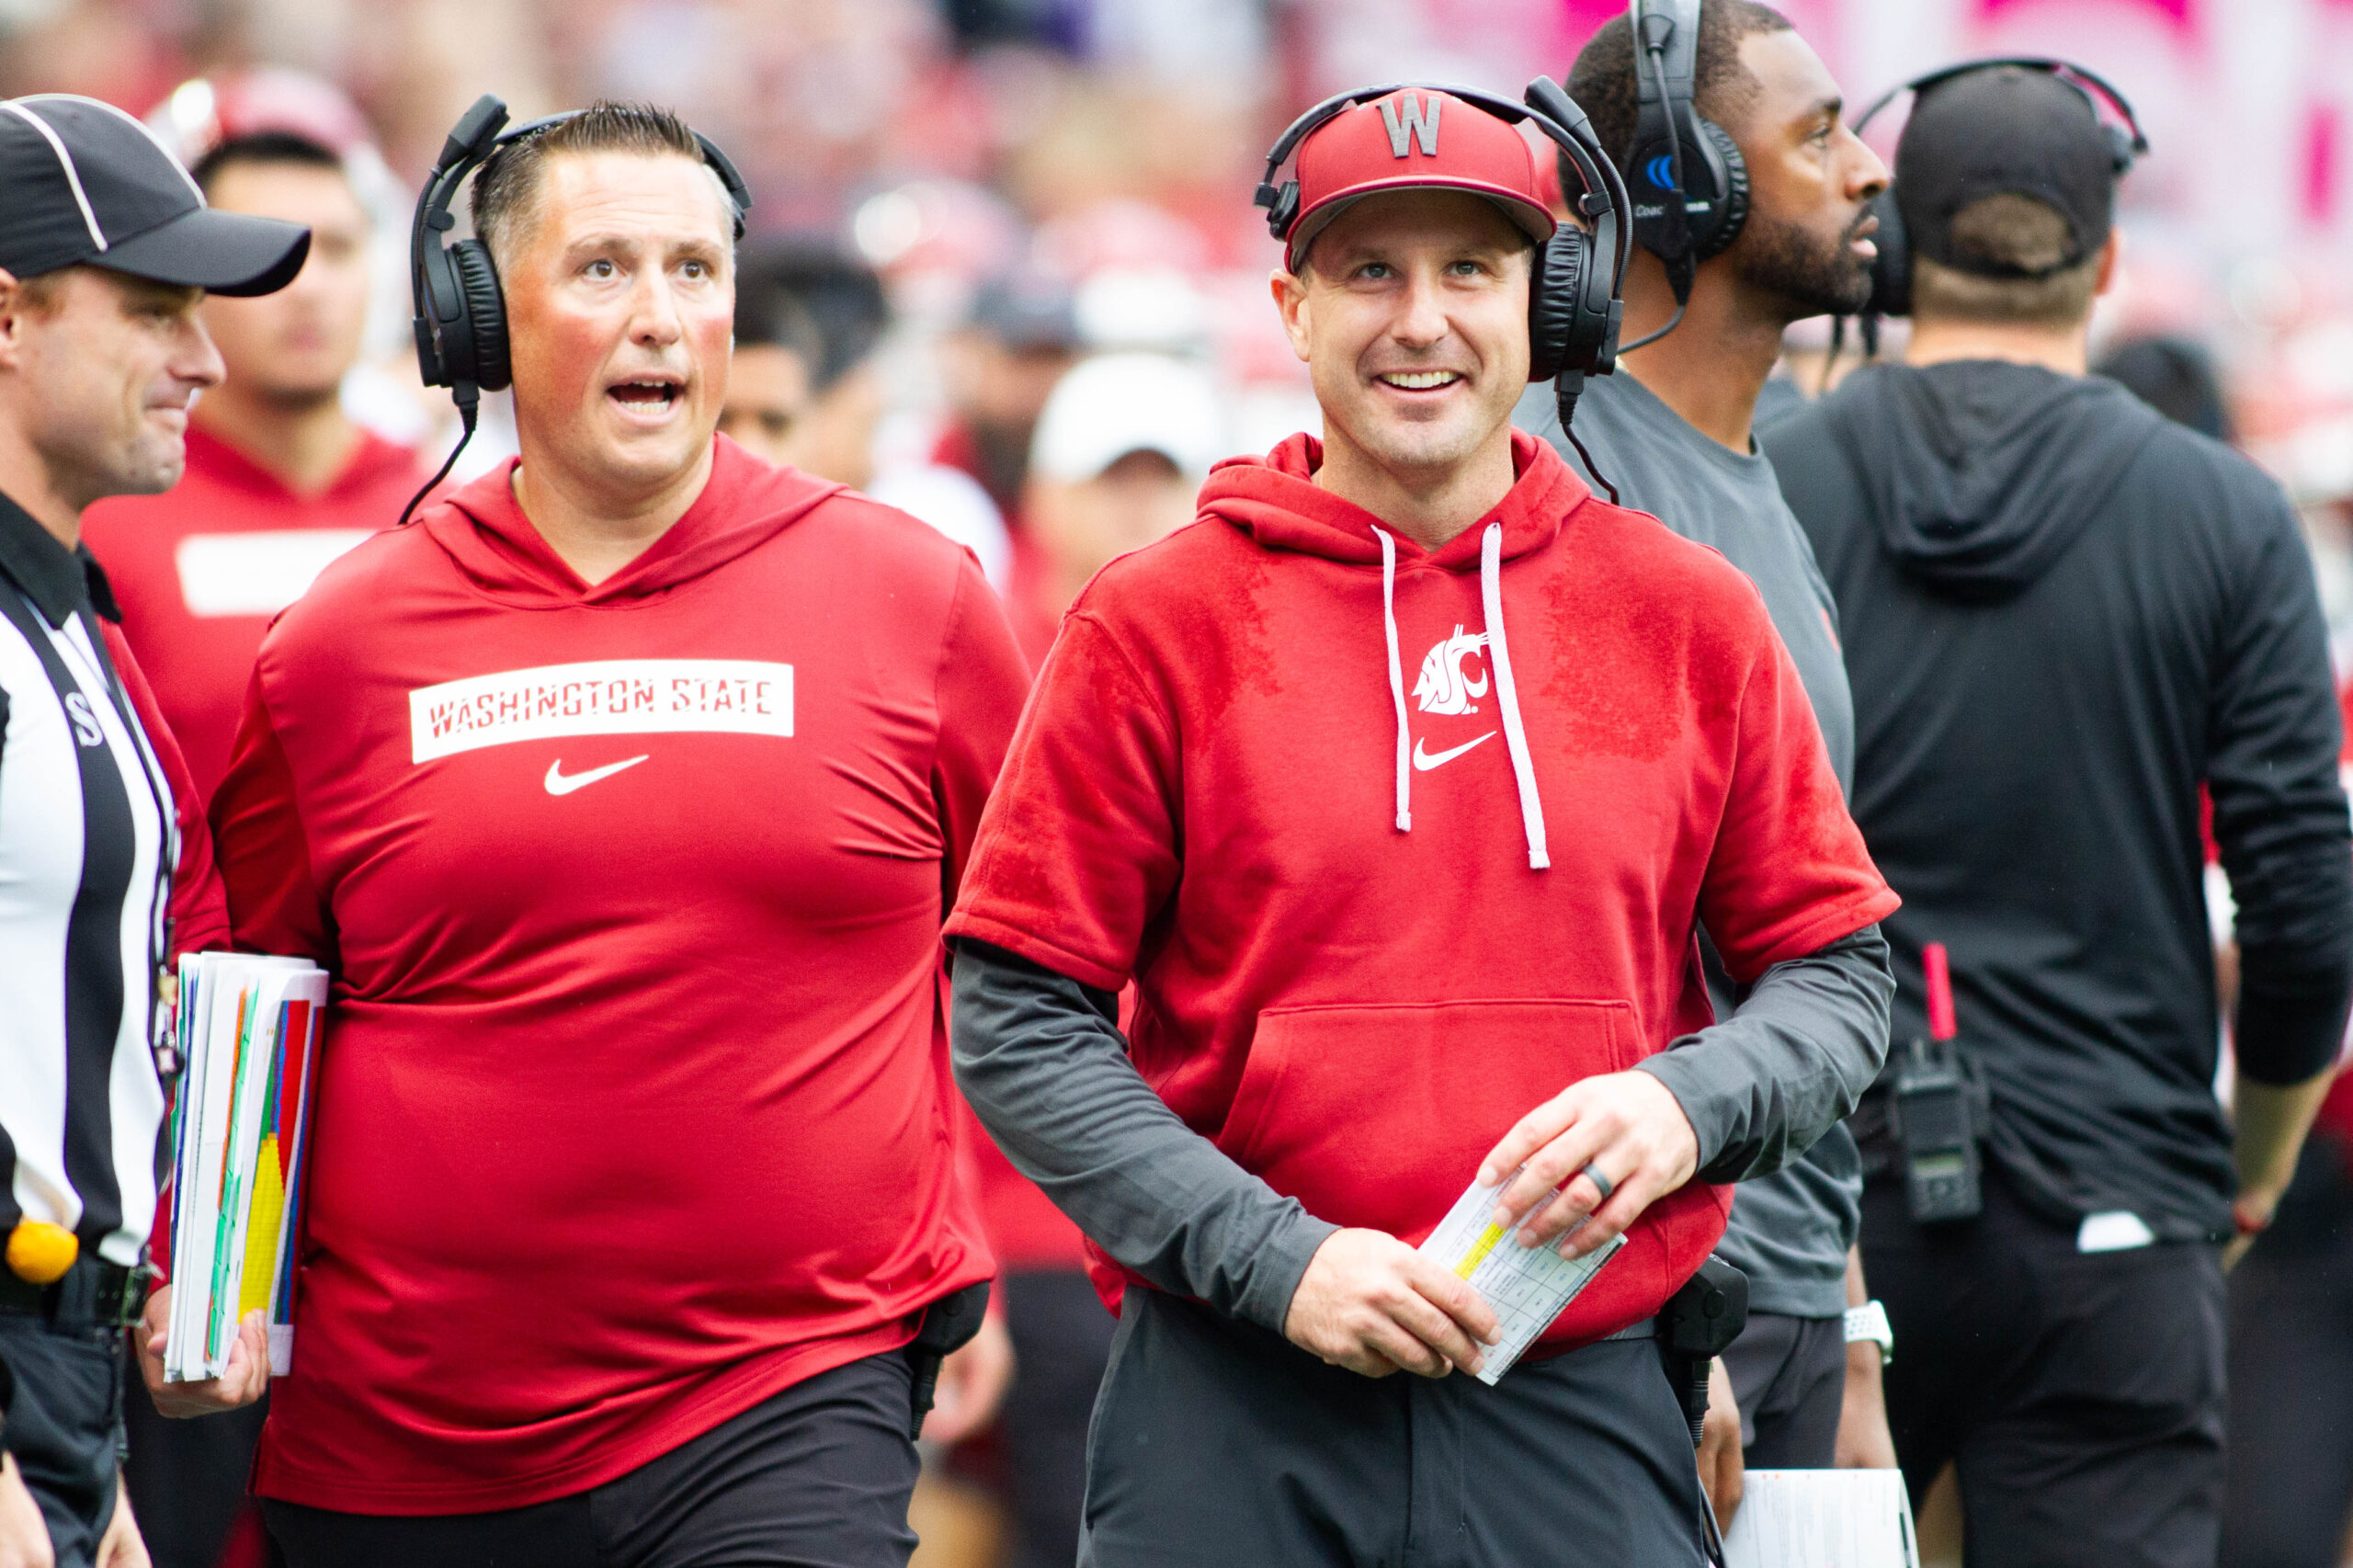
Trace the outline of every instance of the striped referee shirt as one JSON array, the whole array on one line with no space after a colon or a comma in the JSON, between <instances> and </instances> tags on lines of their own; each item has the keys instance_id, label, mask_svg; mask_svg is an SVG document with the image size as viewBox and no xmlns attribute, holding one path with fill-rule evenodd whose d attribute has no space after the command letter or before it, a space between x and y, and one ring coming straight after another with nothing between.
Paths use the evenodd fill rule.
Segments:
<instances>
[{"instance_id":1,"label":"striped referee shirt","mask_svg":"<svg viewBox=\"0 0 2353 1568\"><path fill-rule=\"evenodd\" d=\"M97 617L118 618L104 576L86 551L71 551L7 497L0 494L0 1168L10 1179L0 1198L0 1233L28 1217L75 1232L84 1254L127 1266L138 1263L155 1211L165 1097L154 1047L160 975L180 836L170 778L121 676Z\"/></svg>"}]
</instances>

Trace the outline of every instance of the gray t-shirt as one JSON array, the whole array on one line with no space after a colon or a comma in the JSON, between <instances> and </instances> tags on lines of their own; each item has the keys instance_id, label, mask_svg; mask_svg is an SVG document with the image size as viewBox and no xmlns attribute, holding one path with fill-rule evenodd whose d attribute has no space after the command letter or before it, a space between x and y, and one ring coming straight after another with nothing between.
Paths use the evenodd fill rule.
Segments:
<instances>
[{"instance_id":1,"label":"gray t-shirt","mask_svg":"<svg viewBox=\"0 0 2353 1568\"><path fill-rule=\"evenodd\" d=\"M1626 506L1652 514L1679 534L1717 550L1755 582L1808 693L1842 789L1850 788L1854 731L1852 700L1836 631L1836 607L1804 533L1783 498L1773 468L1762 453L1738 454L1701 433L1623 369L1612 376L1589 379L1574 413L1575 433ZM1752 1310L1810 1318L1834 1317L1844 1312L1846 1259L1859 1230L1861 1176L1855 1141L1842 1123L1779 1173L1741 1184L1720 1254L1749 1275ZM1549 441L1583 476L1594 477L1561 429L1552 384L1533 385L1514 414L1518 426ZM1720 966L1710 962L1710 981L1720 1017L1730 1015L1733 997Z\"/></svg>"}]
</instances>

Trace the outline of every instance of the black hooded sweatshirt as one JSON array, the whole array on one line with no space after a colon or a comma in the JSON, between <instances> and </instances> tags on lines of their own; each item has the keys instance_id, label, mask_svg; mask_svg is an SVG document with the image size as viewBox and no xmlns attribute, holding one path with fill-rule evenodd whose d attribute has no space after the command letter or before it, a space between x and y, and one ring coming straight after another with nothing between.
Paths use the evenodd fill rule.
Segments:
<instances>
[{"instance_id":1,"label":"black hooded sweatshirt","mask_svg":"<svg viewBox=\"0 0 2353 1568\"><path fill-rule=\"evenodd\" d=\"M2242 1074L2257 1083L2297 1083L2334 1058L2353 985L2353 848L2337 767L2341 729L2313 572L2291 508L2277 485L2228 448L2167 422L2115 383L2004 362L1872 368L1760 437L1836 599L1856 714L1853 815L1904 906L1884 924L1899 982L1893 1038L1925 1034L1922 945L1949 946L1964 1058L1991 1088L1990 1159L2054 1220L2125 1209L2172 1241L2227 1235L2234 1185L2228 1127L2211 1091L2218 1051L2216 984L2202 888L2199 786L2211 792L2214 834L2237 903L2244 980L2234 1039ZM1887 1157L1883 1081L1854 1122L1868 1159Z\"/></svg>"}]
</instances>

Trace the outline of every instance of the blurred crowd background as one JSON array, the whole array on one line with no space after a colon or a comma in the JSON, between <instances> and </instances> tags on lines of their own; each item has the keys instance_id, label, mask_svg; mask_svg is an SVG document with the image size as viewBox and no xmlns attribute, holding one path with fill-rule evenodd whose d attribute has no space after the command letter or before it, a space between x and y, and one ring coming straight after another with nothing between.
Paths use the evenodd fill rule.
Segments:
<instances>
[{"instance_id":1,"label":"blurred crowd background","mask_svg":"<svg viewBox=\"0 0 2353 1568\"><path fill-rule=\"evenodd\" d=\"M753 228L793 279L831 260L824 310L788 312L782 329L816 353L803 393L826 418L799 459L869 484L991 551L991 519L926 467L973 471L1015 540L1029 428L1056 377L1085 353L1141 348L1196 366L1216 394L1216 448L1261 450L1309 419L1303 380L1267 308L1264 277L1277 252L1248 200L1266 145L1298 109L1336 89L1381 79L1450 80L1514 95L1535 72L1560 75L1613 0L0 0L0 94L72 90L108 99L200 143L220 84L297 71L341 91L315 111L380 157L381 292L369 364L351 379L354 412L395 439L443 441L441 402L417 396L405 359L404 215L412 191L453 119L482 91L498 92L520 119L609 95L674 105L736 157L756 194ZM2236 438L2285 481L2312 517L2334 624L2353 633L2353 583L2344 516L2353 491L2353 0L1790 0L1783 6L1859 106L1915 72L1991 51L2065 54L2108 75L2133 100L2154 146L2122 188L2129 275L2100 312L2098 346L2159 334L2199 345L2220 369ZM988 283L1010 278L1072 290L1066 320L1025 301L987 320ZM460 476L502 457L495 415ZM1901 104L1870 128L1883 152L1902 125ZM301 97L306 84L264 77L263 93Z\"/></svg>"},{"instance_id":2,"label":"blurred crowd background","mask_svg":"<svg viewBox=\"0 0 2353 1568\"><path fill-rule=\"evenodd\" d=\"M971 544L1006 597L1031 658L1041 656L1063 605L1101 562L1189 519L1193 490L1211 461L1316 426L1313 401L1267 298L1278 250L1249 201L1267 143L1301 108L1337 89L1394 78L1457 82L1514 96L1535 73L1560 76L1614 0L0 0L0 97L60 90L97 96L148 119L190 157L241 126L295 125L344 155L372 214L374 298L365 355L343 382L343 404L362 425L437 461L456 434L445 395L420 387L408 347L406 244L413 195L449 127L479 93L497 92L519 119L611 96L668 104L733 154L756 196L741 279L730 434L768 455L870 491ZM2176 415L2235 440L2284 483L2304 513L2342 670L2353 669L2353 0L1781 0L1859 108L1922 70L1984 53L2060 54L2103 74L2134 103L2153 147L2121 187L2125 281L2098 309L2094 355ZM990 1562L985 1492L934 1483L919 1504L933 1563ZM1859 355L1818 321L1792 329L1785 374L1808 395ZM514 449L494 399L457 476L478 474ZM1904 109L1899 102L1867 138L1889 154ZM984 1483L991 1465L985 1443L952 1467Z\"/></svg>"}]
</instances>

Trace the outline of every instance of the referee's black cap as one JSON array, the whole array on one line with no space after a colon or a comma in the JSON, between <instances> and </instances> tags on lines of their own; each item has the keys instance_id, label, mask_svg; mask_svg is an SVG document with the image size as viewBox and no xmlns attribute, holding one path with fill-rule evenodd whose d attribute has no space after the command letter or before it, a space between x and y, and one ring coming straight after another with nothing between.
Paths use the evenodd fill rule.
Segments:
<instances>
[{"instance_id":1,"label":"referee's black cap","mask_svg":"<svg viewBox=\"0 0 2353 1568\"><path fill-rule=\"evenodd\" d=\"M2076 265L2104 244L2110 231L2120 164L2119 147L2085 90L2052 72L2006 64L1965 72L1921 92L1897 148L1893 189L1912 250L1959 271L2013 276L2017 270L1969 253L1952 241L1952 220L1964 209L1986 196L2017 195L2038 199L2063 216L2071 233L2067 254L2050 271Z\"/></svg>"},{"instance_id":2,"label":"referee's black cap","mask_svg":"<svg viewBox=\"0 0 2353 1568\"><path fill-rule=\"evenodd\" d=\"M307 259L309 229L278 220L211 210L188 173L145 126L118 108L81 96L45 93L0 102L0 267L20 279L84 263L140 278L233 296L265 295L290 283Z\"/></svg>"}]
</instances>

